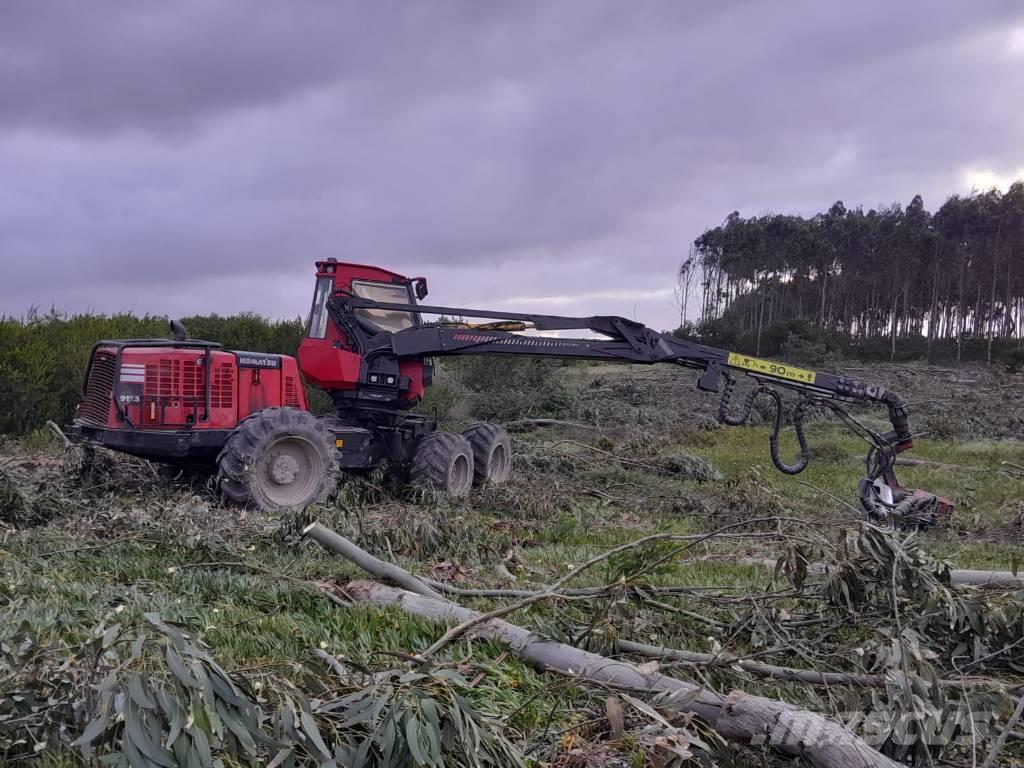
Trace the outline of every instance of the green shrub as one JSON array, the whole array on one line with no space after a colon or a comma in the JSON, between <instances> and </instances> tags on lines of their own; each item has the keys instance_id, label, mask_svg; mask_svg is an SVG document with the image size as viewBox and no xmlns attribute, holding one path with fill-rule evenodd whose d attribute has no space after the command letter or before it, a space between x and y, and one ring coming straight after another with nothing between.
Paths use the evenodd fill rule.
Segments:
<instances>
[{"instance_id":1,"label":"green shrub","mask_svg":"<svg viewBox=\"0 0 1024 768\"><path fill-rule=\"evenodd\" d=\"M444 361L443 365L452 375L465 394L468 404L468 415L475 418L503 422L526 418L548 418L571 419L577 414L580 405L578 393L559 374L566 364L559 361L502 357L469 357Z\"/></svg>"}]
</instances>

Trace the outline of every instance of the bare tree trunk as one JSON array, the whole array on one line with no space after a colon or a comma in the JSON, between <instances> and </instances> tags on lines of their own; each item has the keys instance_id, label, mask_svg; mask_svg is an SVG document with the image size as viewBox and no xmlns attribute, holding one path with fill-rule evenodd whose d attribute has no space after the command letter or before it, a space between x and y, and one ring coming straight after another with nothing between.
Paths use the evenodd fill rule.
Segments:
<instances>
[{"instance_id":1,"label":"bare tree trunk","mask_svg":"<svg viewBox=\"0 0 1024 768\"><path fill-rule=\"evenodd\" d=\"M973 321L973 334L976 338L981 336L981 283L979 279L977 287L976 294L975 311Z\"/></svg>"},{"instance_id":2,"label":"bare tree trunk","mask_svg":"<svg viewBox=\"0 0 1024 768\"><path fill-rule=\"evenodd\" d=\"M828 272L826 269L821 277L822 282L819 311L819 328L824 327L825 313L825 308L828 277Z\"/></svg>"},{"instance_id":3,"label":"bare tree trunk","mask_svg":"<svg viewBox=\"0 0 1024 768\"><path fill-rule=\"evenodd\" d=\"M957 362L961 362L962 348L962 339L965 332L966 322L964 310L964 254L962 248L960 252L958 286L957 313L957 327L956 338Z\"/></svg>"},{"instance_id":4,"label":"bare tree trunk","mask_svg":"<svg viewBox=\"0 0 1024 768\"><path fill-rule=\"evenodd\" d=\"M988 332L988 336L986 362L991 364L992 350L995 331L995 303L1000 243L1001 239L1002 225L1001 219L996 234L995 242L993 246L992 267L992 276L989 308L987 328Z\"/></svg>"},{"instance_id":5,"label":"bare tree trunk","mask_svg":"<svg viewBox=\"0 0 1024 768\"><path fill-rule=\"evenodd\" d=\"M760 309L757 328L756 343L756 348L755 355L761 355L761 337L764 317L765 291L763 284L762 283L759 290L760 296Z\"/></svg>"},{"instance_id":6,"label":"bare tree trunk","mask_svg":"<svg viewBox=\"0 0 1024 768\"><path fill-rule=\"evenodd\" d=\"M891 347L890 360L895 359L896 345L897 325L898 319L897 315L898 303L898 293L894 293L891 316Z\"/></svg>"},{"instance_id":7,"label":"bare tree trunk","mask_svg":"<svg viewBox=\"0 0 1024 768\"><path fill-rule=\"evenodd\" d=\"M1007 254L1006 277L1006 283L1005 294L1003 303L1004 311L1003 337L1008 340L1013 337L1014 323L1012 309L1012 283L1014 255L1011 247Z\"/></svg>"}]
</instances>

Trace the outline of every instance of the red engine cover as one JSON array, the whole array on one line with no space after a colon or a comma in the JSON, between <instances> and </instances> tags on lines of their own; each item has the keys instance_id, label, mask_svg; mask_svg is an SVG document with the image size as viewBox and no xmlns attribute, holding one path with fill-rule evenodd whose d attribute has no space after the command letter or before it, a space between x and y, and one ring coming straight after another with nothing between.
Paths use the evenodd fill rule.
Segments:
<instances>
[{"instance_id":1,"label":"red engine cover","mask_svg":"<svg viewBox=\"0 0 1024 768\"><path fill-rule=\"evenodd\" d=\"M283 405L308 410L295 359L287 356L217 350L210 352L210 391L208 413L205 394L206 354L202 350L167 347L124 348L118 371L114 347L100 347L95 351L78 417L92 425L117 429L128 423L138 428L177 430L185 428L206 429L231 429L242 418L259 409Z\"/></svg>"}]
</instances>

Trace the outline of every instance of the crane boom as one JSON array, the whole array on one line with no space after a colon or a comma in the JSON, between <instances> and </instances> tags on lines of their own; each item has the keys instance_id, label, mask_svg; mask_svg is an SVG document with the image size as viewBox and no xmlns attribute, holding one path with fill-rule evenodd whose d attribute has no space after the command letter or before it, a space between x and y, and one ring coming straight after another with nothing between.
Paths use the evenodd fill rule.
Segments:
<instances>
[{"instance_id":1,"label":"crane boom","mask_svg":"<svg viewBox=\"0 0 1024 768\"><path fill-rule=\"evenodd\" d=\"M875 517L885 517L902 503L901 515L921 517L951 510L949 501L924 492L910 492L900 486L894 472L897 454L913 447L913 437L903 399L889 389L845 376L805 369L776 361L733 352L655 331L640 323L618 316L573 317L372 300L343 289L334 293L328 305L332 317L366 361L366 381L376 372L378 381L386 381L402 360L471 355L501 355L622 362L637 364L672 363L700 371L697 388L722 395L717 418L731 427L747 423L755 400L763 395L774 403L775 422L768 444L773 465L784 474L797 474L806 468L814 455L804 431L804 417L813 407L827 407L869 443L867 475L858 490L863 507ZM368 310L448 317L488 318L498 322L477 324L441 319L391 332L375 326L359 312ZM781 460L779 441L785 410L778 387L799 394L792 418L800 453L795 464ZM842 405L859 401L884 406L892 431L878 433L857 422ZM523 334L527 329L540 332L584 330L598 335L589 339ZM750 378L754 384L735 413L733 400L739 375ZM403 382L395 378L396 399Z\"/></svg>"}]
</instances>

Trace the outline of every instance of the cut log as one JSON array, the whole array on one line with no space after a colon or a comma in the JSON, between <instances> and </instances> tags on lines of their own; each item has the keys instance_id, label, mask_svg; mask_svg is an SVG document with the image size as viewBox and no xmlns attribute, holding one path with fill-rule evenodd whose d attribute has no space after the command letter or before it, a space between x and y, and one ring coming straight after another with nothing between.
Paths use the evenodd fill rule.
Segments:
<instances>
[{"instance_id":1,"label":"cut log","mask_svg":"<svg viewBox=\"0 0 1024 768\"><path fill-rule=\"evenodd\" d=\"M316 522L303 529L303 535L310 537L326 548L341 555L375 578L394 582L409 591L443 600L441 595L425 583L404 569L379 559L359 547L348 539Z\"/></svg>"},{"instance_id":2,"label":"cut log","mask_svg":"<svg viewBox=\"0 0 1024 768\"><path fill-rule=\"evenodd\" d=\"M956 569L950 571L951 582L956 585L977 586L998 586L1015 587L1024 586L1024 575L1016 575L1008 571L992 571Z\"/></svg>"},{"instance_id":3,"label":"cut log","mask_svg":"<svg viewBox=\"0 0 1024 768\"><path fill-rule=\"evenodd\" d=\"M896 768L899 764L882 755L842 725L823 716L780 701L736 691L724 696L697 685L658 673L644 673L633 665L539 637L527 630L499 619L493 619L473 628L475 636L503 642L519 658L542 669L559 672L593 684L661 696L659 706L693 713L705 720L726 739L742 744L767 745L780 754L790 757L800 756L818 768ZM465 623L480 618L478 613L443 599L394 588L368 581L355 581L345 588L355 601L381 605L394 605L413 615L435 621Z\"/></svg>"},{"instance_id":4,"label":"cut log","mask_svg":"<svg viewBox=\"0 0 1024 768\"><path fill-rule=\"evenodd\" d=\"M1024 574L1017 574L1007 571L992 571L961 569L950 569L950 582L954 585L983 587L987 586L1016 587L1024 586ZM768 568L774 568L777 561L769 558L740 558L735 563L743 565L761 565ZM820 563L812 563L808 565L808 570L813 573L824 573L824 566Z\"/></svg>"}]
</instances>

